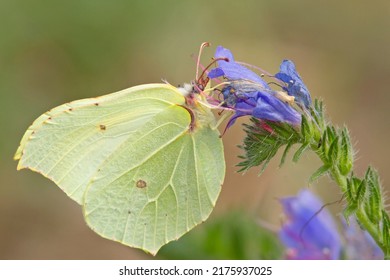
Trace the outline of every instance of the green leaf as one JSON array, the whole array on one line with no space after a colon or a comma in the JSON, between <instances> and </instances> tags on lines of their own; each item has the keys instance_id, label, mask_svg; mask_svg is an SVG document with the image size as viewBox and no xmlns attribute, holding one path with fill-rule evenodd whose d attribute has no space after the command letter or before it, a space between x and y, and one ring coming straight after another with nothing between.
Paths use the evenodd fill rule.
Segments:
<instances>
[{"instance_id":1,"label":"green leaf","mask_svg":"<svg viewBox=\"0 0 390 280\"><path fill-rule=\"evenodd\" d=\"M331 166L329 165L324 165L322 166L313 173L310 178L309 181L311 183L316 180L320 177L325 174L330 170Z\"/></svg>"},{"instance_id":2,"label":"green leaf","mask_svg":"<svg viewBox=\"0 0 390 280\"><path fill-rule=\"evenodd\" d=\"M382 211L382 221L383 227L382 225L383 238L383 242L386 248L390 248L390 220L387 212L383 210ZM388 255L390 254L390 250L389 253L388 251L386 255Z\"/></svg>"},{"instance_id":3,"label":"green leaf","mask_svg":"<svg viewBox=\"0 0 390 280\"><path fill-rule=\"evenodd\" d=\"M282 156L281 159L279 166L281 167L285 162L287 155L289 151L293 145L295 143L289 143L291 142L287 143L286 147L285 148Z\"/></svg>"},{"instance_id":4,"label":"green leaf","mask_svg":"<svg viewBox=\"0 0 390 280\"><path fill-rule=\"evenodd\" d=\"M312 130L311 125L308 121L306 117L303 115L302 114L301 131L302 135L305 142L309 142L312 138Z\"/></svg>"},{"instance_id":5,"label":"green leaf","mask_svg":"<svg viewBox=\"0 0 390 280\"><path fill-rule=\"evenodd\" d=\"M336 136L336 133L334 127L329 126L328 125L326 129L327 132L327 136L329 143L332 143Z\"/></svg>"},{"instance_id":6,"label":"green leaf","mask_svg":"<svg viewBox=\"0 0 390 280\"><path fill-rule=\"evenodd\" d=\"M322 116L322 111L320 107L319 106L320 101L317 99L315 99L313 109L309 112L312 114L310 114L314 119L317 124L319 124L321 122Z\"/></svg>"},{"instance_id":7,"label":"green leaf","mask_svg":"<svg viewBox=\"0 0 390 280\"><path fill-rule=\"evenodd\" d=\"M335 136L332 141L329 147L328 153L327 158L328 156L328 161L331 162L335 163L339 161L338 160L340 152L339 140L338 136Z\"/></svg>"},{"instance_id":8,"label":"green leaf","mask_svg":"<svg viewBox=\"0 0 390 280\"><path fill-rule=\"evenodd\" d=\"M319 130L324 130L325 126L326 126L324 114L323 102L318 100L319 99L315 99L314 104L314 110L312 110L311 114L315 120L318 126L319 126Z\"/></svg>"},{"instance_id":9,"label":"green leaf","mask_svg":"<svg viewBox=\"0 0 390 280\"><path fill-rule=\"evenodd\" d=\"M153 84L139 86L101 97L79 100L59 106L39 117L27 131L15 156L19 160L18 169L27 168L38 172L52 180L71 198L83 205L83 211L87 224L100 235L109 239L156 254L160 247L172 240L177 239L198 224L207 219L214 207L219 194L224 177L225 167L222 142L217 131L210 128L216 123L214 117L208 108L187 105L184 97L175 87L164 84Z\"/></svg>"},{"instance_id":10,"label":"green leaf","mask_svg":"<svg viewBox=\"0 0 390 280\"><path fill-rule=\"evenodd\" d=\"M293 161L296 162L299 160L305 150L309 147L309 143L303 143L300 147L295 153L293 157Z\"/></svg>"},{"instance_id":11,"label":"green leaf","mask_svg":"<svg viewBox=\"0 0 390 280\"><path fill-rule=\"evenodd\" d=\"M367 189L367 187L366 180L361 180L357 178L356 177L356 181L354 177L354 183L356 187L356 194L354 198L356 202L359 206L363 204L364 202Z\"/></svg>"},{"instance_id":12,"label":"green leaf","mask_svg":"<svg viewBox=\"0 0 390 280\"><path fill-rule=\"evenodd\" d=\"M382 220L382 207L383 209L382 196L381 191L379 183L379 179L376 171L369 167L366 173L365 178L365 179L367 183L367 187L368 199L365 206L366 206L366 210L371 221L375 224Z\"/></svg>"},{"instance_id":13,"label":"green leaf","mask_svg":"<svg viewBox=\"0 0 390 280\"><path fill-rule=\"evenodd\" d=\"M353 214L359 209L361 208L365 201L366 187L366 180L362 180L352 175L351 174L351 178L347 179L347 186L345 194L346 196L347 203L346 207L343 212L344 216L346 219Z\"/></svg>"},{"instance_id":14,"label":"green leaf","mask_svg":"<svg viewBox=\"0 0 390 280\"><path fill-rule=\"evenodd\" d=\"M327 163L332 163L330 162L329 161L327 155L328 155L329 147L328 134L327 130L325 130L322 135L321 141L321 145L319 145L319 155L322 160Z\"/></svg>"},{"instance_id":15,"label":"green leaf","mask_svg":"<svg viewBox=\"0 0 390 280\"><path fill-rule=\"evenodd\" d=\"M264 122L268 127L272 129L272 132L264 128L264 123L261 123L258 119L253 118L251 119L252 125L244 125L244 129L247 135L245 137L243 145L238 147L244 150L245 154L239 157L243 159L237 166L243 167L239 171L245 171L252 167L262 165L260 172L263 172L270 161L275 155L282 145L292 145L302 140L298 132L291 126L287 124L282 123Z\"/></svg>"},{"instance_id":16,"label":"green leaf","mask_svg":"<svg viewBox=\"0 0 390 280\"><path fill-rule=\"evenodd\" d=\"M352 170L353 164L353 155L351 143L348 131L345 127L341 134L341 148L340 146L341 151L339 164L339 168L342 175L346 175Z\"/></svg>"},{"instance_id":17,"label":"green leaf","mask_svg":"<svg viewBox=\"0 0 390 280\"><path fill-rule=\"evenodd\" d=\"M343 215L347 222L349 221L349 217L350 217L357 211L358 207L359 206L355 203L349 203L343 211Z\"/></svg>"}]
</instances>

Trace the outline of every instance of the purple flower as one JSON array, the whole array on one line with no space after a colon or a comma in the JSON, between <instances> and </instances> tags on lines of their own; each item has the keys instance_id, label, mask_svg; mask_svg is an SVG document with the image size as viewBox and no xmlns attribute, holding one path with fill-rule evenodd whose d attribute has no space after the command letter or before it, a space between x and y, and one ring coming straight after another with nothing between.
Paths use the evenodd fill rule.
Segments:
<instances>
[{"instance_id":1,"label":"purple flower","mask_svg":"<svg viewBox=\"0 0 390 280\"><path fill-rule=\"evenodd\" d=\"M286 248L286 257L289 259L340 259L342 255L348 259L383 259L384 254L368 233L359 227L354 218L349 225L343 220L343 229L342 234L339 233L336 225L329 212L326 208L323 208L324 205L308 188L300 191L298 195L294 197L289 197L281 199L281 203L284 211L287 217L287 221L282 227L279 232L279 237Z\"/></svg>"},{"instance_id":2,"label":"purple flower","mask_svg":"<svg viewBox=\"0 0 390 280\"><path fill-rule=\"evenodd\" d=\"M239 116L251 115L259 119L278 122L287 122L291 124L299 124L301 121L301 115L291 107L272 95L269 94L263 91L254 91L243 94L232 94L236 90L232 87L228 87L223 90L225 98L228 104L234 104L235 113L233 117L229 120L228 127L232 125ZM231 95L226 94L226 91L230 91Z\"/></svg>"},{"instance_id":3,"label":"purple flower","mask_svg":"<svg viewBox=\"0 0 390 280\"><path fill-rule=\"evenodd\" d=\"M227 127L231 126L238 117L250 115L263 120L278 122L286 122L295 125L299 125L301 121L301 115L288 104L277 98L278 94L275 90L274 92L265 81L255 73L235 61L233 56L229 49L218 46L215 54L215 58L227 58L229 61L221 60L218 61L218 66L210 71L208 77L214 79L223 76L229 81L229 85L224 87L222 91L224 98L225 106L235 110L235 113L228 123Z\"/></svg>"},{"instance_id":4,"label":"purple flower","mask_svg":"<svg viewBox=\"0 0 390 280\"><path fill-rule=\"evenodd\" d=\"M337 231L337 227L332 218L329 212L324 209L318 213L317 212L324 204L313 194L309 190L305 189L299 192L298 196L294 197L289 197L281 199L282 206L284 211L287 216L287 221L282 227L279 233L279 237L283 243L287 248L287 259L339 259L341 251L341 239Z\"/></svg>"},{"instance_id":5,"label":"purple flower","mask_svg":"<svg viewBox=\"0 0 390 280\"><path fill-rule=\"evenodd\" d=\"M287 85L282 87L289 95L295 97L295 102L303 105L308 109L311 105L311 99L310 94L308 90L297 71L293 62L289 60L284 60L280 66L280 72L274 75L278 79L282 81Z\"/></svg>"}]
</instances>

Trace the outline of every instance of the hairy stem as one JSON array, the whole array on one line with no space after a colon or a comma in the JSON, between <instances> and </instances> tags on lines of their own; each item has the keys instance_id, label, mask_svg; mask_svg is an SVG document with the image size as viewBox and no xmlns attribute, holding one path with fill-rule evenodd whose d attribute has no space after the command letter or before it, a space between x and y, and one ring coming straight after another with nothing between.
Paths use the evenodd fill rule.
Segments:
<instances>
[{"instance_id":1,"label":"hairy stem","mask_svg":"<svg viewBox=\"0 0 390 280\"><path fill-rule=\"evenodd\" d=\"M295 144L301 145L293 156L293 161L298 161L303 153L309 149L316 153L321 160L323 164L309 179L313 181L324 175L328 174L341 189L346 205L343 214L347 221L353 215L361 226L369 233L384 253L385 259L390 259L390 218L385 208L384 197L377 172L370 166L362 178L355 176L353 169L353 159L354 153L348 130L344 128L336 128L325 121L322 102L315 100L313 107L309 112L305 112L302 116L302 121L300 129L284 123L266 122L252 119L252 125L244 125L247 135L241 148L246 152L240 157L244 160L237 165L241 167L240 171L248 170L252 167L262 165L262 172L280 148L285 147L281 162L282 165L291 146Z\"/></svg>"}]
</instances>

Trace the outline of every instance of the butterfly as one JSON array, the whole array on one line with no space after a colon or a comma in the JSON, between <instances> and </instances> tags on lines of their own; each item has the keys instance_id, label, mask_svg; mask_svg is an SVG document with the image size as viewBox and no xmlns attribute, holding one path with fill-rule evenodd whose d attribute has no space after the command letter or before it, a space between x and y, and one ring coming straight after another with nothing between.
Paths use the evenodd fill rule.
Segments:
<instances>
[{"instance_id":1,"label":"butterfly","mask_svg":"<svg viewBox=\"0 0 390 280\"><path fill-rule=\"evenodd\" d=\"M222 143L219 132L215 127L216 120L209 107L205 106L201 94L195 94L168 84L147 84L129 88L118 92L98 97L73 101L56 107L37 118L25 133L14 157L18 161L17 170L28 168L50 179L70 197L82 206L85 220L89 227L101 236L135 248L139 248L154 255L165 244L180 237L194 227L208 218L220 193L225 173L225 163Z\"/></svg>"}]
</instances>

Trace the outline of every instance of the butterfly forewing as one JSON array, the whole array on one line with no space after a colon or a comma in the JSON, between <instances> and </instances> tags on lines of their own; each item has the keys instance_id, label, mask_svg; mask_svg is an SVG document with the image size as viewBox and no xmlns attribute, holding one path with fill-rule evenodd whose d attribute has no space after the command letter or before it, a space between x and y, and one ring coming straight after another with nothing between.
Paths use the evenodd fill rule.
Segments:
<instances>
[{"instance_id":1,"label":"butterfly forewing","mask_svg":"<svg viewBox=\"0 0 390 280\"><path fill-rule=\"evenodd\" d=\"M28 168L40 173L53 181L73 199L80 203L87 184L107 158L141 127L150 121L155 115L171 106L184 103L184 98L170 86L157 84L135 87L100 97L75 101L57 107L38 118L27 131L15 156L20 157L18 169Z\"/></svg>"}]
</instances>

